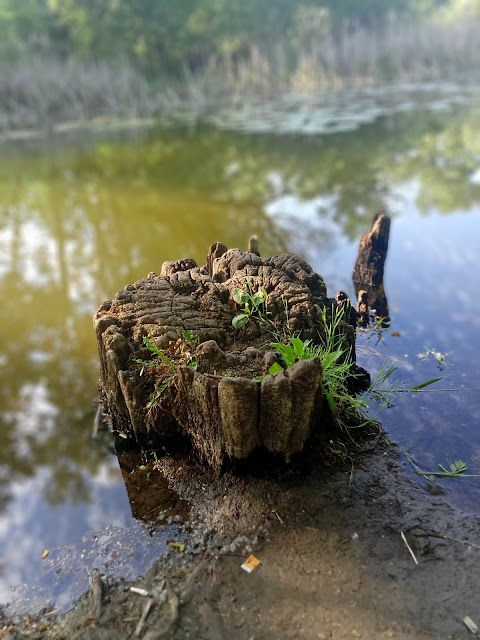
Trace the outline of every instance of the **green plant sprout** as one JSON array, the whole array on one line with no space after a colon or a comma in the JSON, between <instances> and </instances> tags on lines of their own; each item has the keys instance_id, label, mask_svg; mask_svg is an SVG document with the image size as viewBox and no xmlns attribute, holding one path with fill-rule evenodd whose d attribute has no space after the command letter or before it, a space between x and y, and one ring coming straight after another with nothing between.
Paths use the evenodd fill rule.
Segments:
<instances>
[{"instance_id":1,"label":"green plant sprout","mask_svg":"<svg viewBox=\"0 0 480 640\"><path fill-rule=\"evenodd\" d=\"M431 385L442 380L442 377L436 377L407 388L392 387L382 388L396 371L397 367L383 364L378 374L363 394L377 402L378 409L374 416L369 415L370 406L360 395L351 393L347 386L347 381L356 375L352 370L352 360L350 347L344 345L344 335L339 324L343 321L344 310L332 304L331 314L325 307L322 311L323 334L319 335L319 343L315 344L312 340L303 340L297 335L293 335L282 327L282 331L275 334L281 339L270 344L279 355L279 360L270 367L268 373L273 375L304 359L319 358L322 363L322 381L323 393L335 422L343 430L357 429L376 422L376 417L380 410L393 404L394 400L399 394L421 392ZM263 379L263 375L254 379L260 383Z\"/></svg>"},{"instance_id":2,"label":"green plant sprout","mask_svg":"<svg viewBox=\"0 0 480 640\"><path fill-rule=\"evenodd\" d=\"M431 477L440 477L449 478L468 477L466 478L480 477L480 474L467 474L468 467L466 463L461 460L457 460L450 464L448 469L440 463L438 466L439 471L430 471L422 470L412 454L406 450L402 449L402 451L409 462L413 467L418 475L423 475L427 480Z\"/></svg>"},{"instance_id":3,"label":"green plant sprout","mask_svg":"<svg viewBox=\"0 0 480 640\"><path fill-rule=\"evenodd\" d=\"M143 343L145 346L151 353L154 356L152 360L135 359L135 363L142 365L142 367L158 367L163 365L167 365L170 369L175 370L176 366L175 362L164 353L163 350L158 347L154 340L144 335L143 339Z\"/></svg>"},{"instance_id":4,"label":"green plant sprout","mask_svg":"<svg viewBox=\"0 0 480 640\"><path fill-rule=\"evenodd\" d=\"M134 361L142 367L140 374L141 376L145 369L152 371L162 368L167 369L168 374L164 377L160 384L155 384L154 388L145 407L150 414L158 405L159 401L174 379L178 369L177 363L164 353L164 351L158 347L154 340L144 335L143 343L153 356L152 360L136 359ZM189 352L183 351L182 356L184 361L191 369L196 370L198 366L196 358ZM198 343L198 338L183 328L182 333L182 338L188 344L194 346Z\"/></svg>"},{"instance_id":5,"label":"green plant sprout","mask_svg":"<svg viewBox=\"0 0 480 640\"><path fill-rule=\"evenodd\" d=\"M392 406L394 398L403 393L413 393L423 391L429 386L443 380L443 377L437 377L429 379L411 387L403 388L396 387L386 388L381 388L393 374L397 371L398 367L392 366L388 367L387 363L383 363L375 379L365 393L377 402L381 408Z\"/></svg>"},{"instance_id":6,"label":"green plant sprout","mask_svg":"<svg viewBox=\"0 0 480 640\"><path fill-rule=\"evenodd\" d=\"M155 407L159 400L165 392L171 382L173 378L170 378L163 383L163 384L159 386L155 386L154 391L150 394L149 399L145 407L149 411Z\"/></svg>"},{"instance_id":7,"label":"green plant sprout","mask_svg":"<svg viewBox=\"0 0 480 640\"><path fill-rule=\"evenodd\" d=\"M349 348L344 347L344 334L340 330L340 324L343 319L344 311L333 304L331 318L327 314L327 308L322 309L322 319L324 330L324 334L320 336L320 344L314 344L312 340L303 340L297 335L290 335L281 342L274 342L270 344L279 354L284 366L277 362L270 367L269 374L274 375L278 372L293 365L299 360L319 358L322 363L322 378L323 392L336 422L344 424L340 415L346 410L351 413L356 410L365 411L368 406L357 396L352 396L347 390L346 381L351 374L352 359Z\"/></svg>"},{"instance_id":8,"label":"green plant sprout","mask_svg":"<svg viewBox=\"0 0 480 640\"><path fill-rule=\"evenodd\" d=\"M281 342L271 343L271 346L279 353L284 365L284 368L277 362L270 367L269 372L272 375L294 364L299 360L306 360L314 358L320 358L323 368L323 374L324 392L331 409L335 412L335 395L339 395L340 391L340 387L344 385L344 379L348 374L351 363L347 357L342 363L341 360L346 351L345 349L337 349L334 351L327 351L323 345L314 345L312 340L303 341L298 337L292 336L287 344Z\"/></svg>"},{"instance_id":9,"label":"green plant sprout","mask_svg":"<svg viewBox=\"0 0 480 640\"><path fill-rule=\"evenodd\" d=\"M272 365L269 370L269 374L273 375L277 372L294 365L299 360L307 360L315 357L319 357L319 351L320 347L315 347L311 340L302 341L298 336L290 336L288 343L280 342L275 342L270 345L277 351L280 356L284 366L277 362Z\"/></svg>"},{"instance_id":10,"label":"green plant sprout","mask_svg":"<svg viewBox=\"0 0 480 640\"><path fill-rule=\"evenodd\" d=\"M199 339L198 335L195 335L186 329L182 328L181 330L181 334L182 338L185 342L193 347L194 347L198 346L199 340Z\"/></svg>"},{"instance_id":11,"label":"green plant sprout","mask_svg":"<svg viewBox=\"0 0 480 640\"><path fill-rule=\"evenodd\" d=\"M427 359L430 354L436 359L438 364L441 369L446 365L449 364L446 360L448 353L442 353L434 349L426 348L424 352L418 354L418 358L422 360Z\"/></svg>"},{"instance_id":12,"label":"green plant sprout","mask_svg":"<svg viewBox=\"0 0 480 640\"><path fill-rule=\"evenodd\" d=\"M240 329L246 325L254 315L263 319L268 315L267 305L268 303L268 295L265 289L261 289L255 292L251 291L249 286L248 292L239 288L235 288L232 293L232 297L235 303L241 307L241 313L237 314L232 320L232 324L235 329Z\"/></svg>"},{"instance_id":13,"label":"green plant sprout","mask_svg":"<svg viewBox=\"0 0 480 640\"><path fill-rule=\"evenodd\" d=\"M450 470L447 470L443 465L439 464L438 467L440 471L446 475L453 477L457 477L465 473L468 469L467 464L460 460L457 460L450 464Z\"/></svg>"},{"instance_id":14,"label":"green plant sprout","mask_svg":"<svg viewBox=\"0 0 480 640\"><path fill-rule=\"evenodd\" d=\"M195 355L191 350L193 350L198 346L199 340L199 336L192 333L186 329L182 328L181 331L182 341L179 346L179 353L181 357L180 362L187 365L190 368L195 371L198 369L198 361Z\"/></svg>"}]
</instances>

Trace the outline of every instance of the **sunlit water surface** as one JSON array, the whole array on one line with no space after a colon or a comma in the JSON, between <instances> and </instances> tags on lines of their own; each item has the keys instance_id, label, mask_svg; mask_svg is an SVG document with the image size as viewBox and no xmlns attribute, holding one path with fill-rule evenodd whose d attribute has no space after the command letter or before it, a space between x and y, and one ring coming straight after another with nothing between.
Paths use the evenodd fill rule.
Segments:
<instances>
[{"instance_id":1,"label":"sunlit water surface","mask_svg":"<svg viewBox=\"0 0 480 640\"><path fill-rule=\"evenodd\" d=\"M360 236L369 229L373 212L385 207L393 217L385 283L393 324L381 336L370 333L358 337L359 362L375 373L385 360L398 367L392 382L409 387L436 376L446 376L437 386L448 391L403 396L380 416L391 438L414 455L425 470L462 459L473 473L480 473L480 302L478 278L480 263L480 104L473 91L456 91L449 87L418 106L411 94L368 95L366 106L348 99L303 101L290 97L274 105L210 114L206 123L132 130L124 133L64 135L51 139L3 144L0 150L1 415L0 528L0 601L18 600L27 610L33 596L38 606L52 600L64 608L86 587L91 568L129 576L142 572L174 532L166 527L152 537L133 518L118 463L107 437L91 440L98 367L92 316L99 304L127 284L161 268L162 261L191 256L203 265L208 246L215 241L244 248L251 233L259 235L263 255L293 250L306 258L325 279L331 296L340 288L353 297L351 274ZM447 499L458 508L478 513L480 478L443 480ZM447 354L443 368L432 355L420 357L428 349Z\"/></svg>"}]
</instances>

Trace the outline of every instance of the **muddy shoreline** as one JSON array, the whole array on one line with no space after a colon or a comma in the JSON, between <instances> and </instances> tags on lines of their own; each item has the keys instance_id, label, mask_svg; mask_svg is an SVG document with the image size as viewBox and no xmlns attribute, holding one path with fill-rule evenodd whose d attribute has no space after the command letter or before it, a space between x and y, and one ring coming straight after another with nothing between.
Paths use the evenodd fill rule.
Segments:
<instances>
[{"instance_id":1,"label":"muddy shoreline","mask_svg":"<svg viewBox=\"0 0 480 640\"><path fill-rule=\"evenodd\" d=\"M480 621L478 586L480 582L480 518L455 511L440 497L429 495L409 479L398 460L398 449L393 445L378 445L354 461L354 469L323 466L314 458L304 463L310 468L292 467L284 470L212 478L209 472L188 460L163 459L162 470L170 486L192 505L193 517L185 534L186 549L174 548L133 584L149 594L143 595L130 591L132 584L121 580L92 580L92 589L64 616L40 615L36 617L2 618L0 638L15 640L22 638L129 638L272 639L372 638L455 639L475 637L462 620L468 615L477 625ZM241 565L252 551L263 563L249 575L241 569ZM418 564L414 560L400 534L404 533ZM140 622L146 607L149 614Z\"/></svg>"}]
</instances>

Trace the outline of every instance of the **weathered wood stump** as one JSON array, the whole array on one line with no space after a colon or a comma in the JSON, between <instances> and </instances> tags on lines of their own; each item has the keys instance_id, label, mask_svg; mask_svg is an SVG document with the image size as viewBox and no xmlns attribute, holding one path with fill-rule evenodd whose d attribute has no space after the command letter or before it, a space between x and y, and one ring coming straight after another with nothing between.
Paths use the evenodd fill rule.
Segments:
<instances>
[{"instance_id":1,"label":"weathered wood stump","mask_svg":"<svg viewBox=\"0 0 480 640\"><path fill-rule=\"evenodd\" d=\"M370 312L381 326L389 326L389 311L387 298L385 293L383 280L384 274L384 265L388 250L390 226L390 218L381 211L374 216L370 232L362 236L360 241L359 250L353 273L353 281L358 302L358 313L357 322L359 326L366 327L369 323Z\"/></svg>"},{"instance_id":2,"label":"weathered wood stump","mask_svg":"<svg viewBox=\"0 0 480 640\"><path fill-rule=\"evenodd\" d=\"M100 307L94 319L100 357L100 389L104 407L110 415L114 429L125 436L132 436L145 447L158 448L166 438L187 435L201 458L217 469L227 460L245 458L259 446L288 458L302 449L314 426L322 424L323 415L322 364L318 358L303 360L271 376L267 371L278 356L269 346L275 335L295 335L319 345L325 337L325 324L338 307L335 300L328 298L324 281L305 261L291 254L262 258L255 253L226 248L223 244L217 243L210 248L205 267L199 267L190 259L164 263L160 276L153 273L127 287ZM336 331L355 368L355 334L352 326L341 320ZM256 307L235 303L239 289L251 298L260 291L263 302ZM231 320L240 313L249 317L242 329L235 329Z\"/></svg>"}]
</instances>

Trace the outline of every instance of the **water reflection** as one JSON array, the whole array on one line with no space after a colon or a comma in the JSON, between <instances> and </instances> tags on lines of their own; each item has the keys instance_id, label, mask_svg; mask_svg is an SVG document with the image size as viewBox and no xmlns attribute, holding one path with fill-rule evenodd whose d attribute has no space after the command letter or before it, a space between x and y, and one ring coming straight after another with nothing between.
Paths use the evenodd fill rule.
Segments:
<instances>
[{"instance_id":1,"label":"water reflection","mask_svg":"<svg viewBox=\"0 0 480 640\"><path fill-rule=\"evenodd\" d=\"M399 398L394 407L384 412L382 420L394 439L398 440L402 447L414 453L424 467L435 470L438 464L450 463L458 459L465 461L472 473L480 473L480 434L478 428L480 413L480 396L478 384L480 369L480 341L476 327L480 316L480 302L477 277L479 258L475 248L479 231L479 207L473 208L469 214L453 212L447 217L431 209L428 219L419 214L414 201L410 201L405 210L408 220L397 220L392 229L386 280L394 325L400 336L384 335L384 339L374 354L364 337L363 364L375 372L384 357L399 367L394 382L411 386L437 376L445 377L436 387L448 390ZM478 513L477 493L480 485L476 479L441 482L447 491L446 498L457 506ZM433 356L423 357L427 348L446 354L446 365L439 364Z\"/></svg>"},{"instance_id":2,"label":"water reflection","mask_svg":"<svg viewBox=\"0 0 480 640\"><path fill-rule=\"evenodd\" d=\"M119 462L132 513L135 519L143 522L156 524L168 522L172 519L176 522L187 522L190 511L188 503L181 499L175 491L169 488L167 480L163 477L154 460L144 461L138 451L129 449L125 450L121 441L116 444Z\"/></svg>"},{"instance_id":3,"label":"water reflection","mask_svg":"<svg viewBox=\"0 0 480 640\"><path fill-rule=\"evenodd\" d=\"M435 363L420 361L416 355L428 347L451 353L452 366L448 384L457 387L477 378L480 368L478 341L478 249L476 244L480 186L474 178L479 164L478 106L464 104L452 112L413 111L383 117L352 132L303 137L298 135L241 135L208 128L142 130L112 138L87 136L2 146L0 162L0 326L0 433L2 437L0 483L0 541L5 551L2 570L0 599L8 598L7 585L34 576L32 557L39 558L43 549L78 539L91 527L128 526L131 516L117 461L102 444L91 441L98 362L91 318L98 304L130 282L160 269L163 261L189 256L203 264L207 247L219 239L228 245L244 247L251 234L259 235L263 255L292 250L306 257L325 278L331 295L341 288L353 296L351 275L360 236L370 228L372 212L386 207L393 219L385 282L389 295L392 325L402 337L385 336L373 355L365 349L366 366L375 370L383 354L400 363L401 377L413 384L431 376ZM480 413L477 397L464 390L459 395L401 403L387 415L386 426L410 448L429 452L431 465L460 457L478 470L480 454L475 426ZM458 423L467 426L450 437L449 429ZM465 496L459 496L462 505L473 508Z\"/></svg>"}]
</instances>

